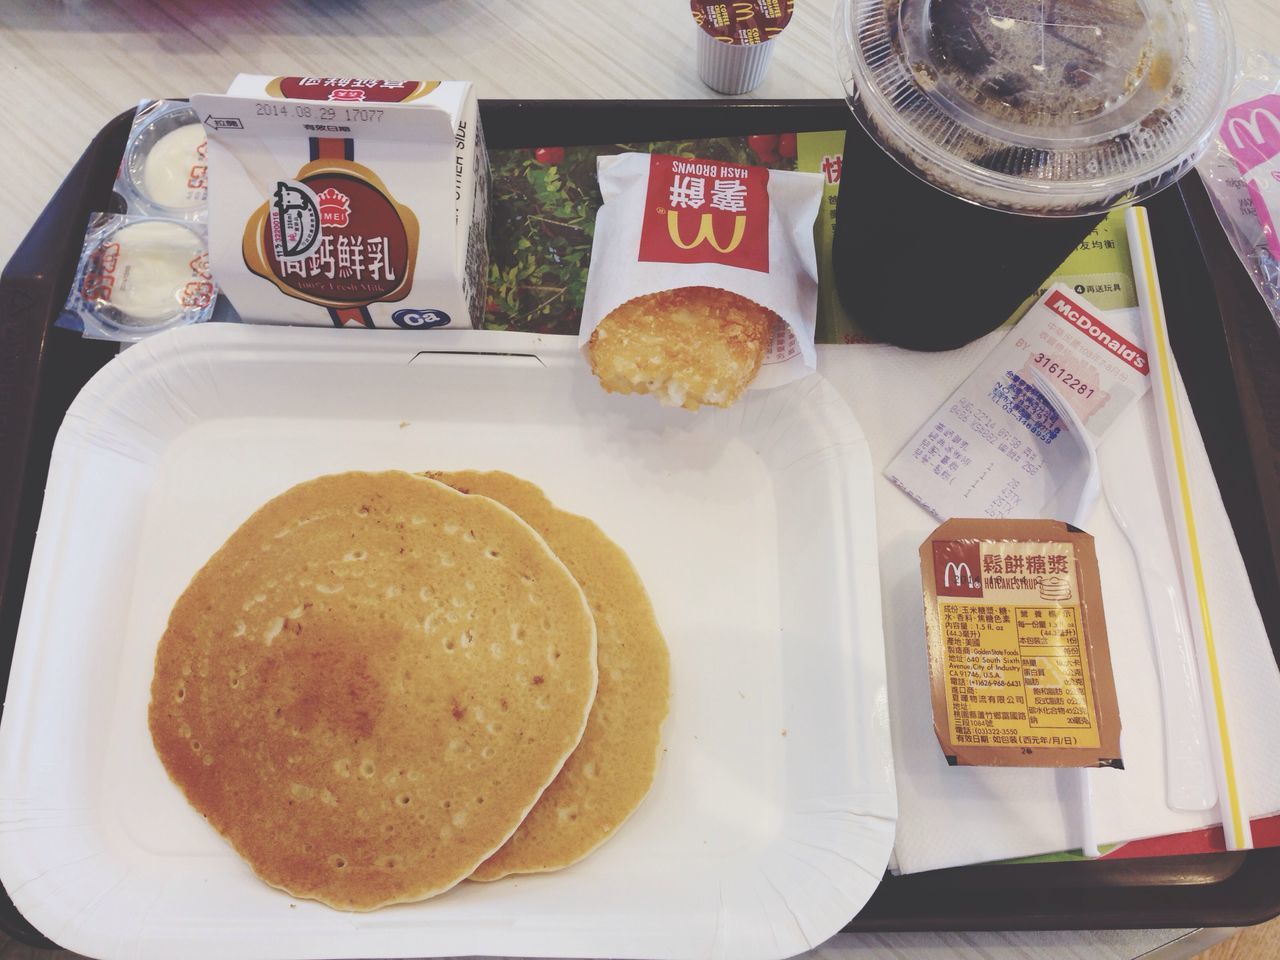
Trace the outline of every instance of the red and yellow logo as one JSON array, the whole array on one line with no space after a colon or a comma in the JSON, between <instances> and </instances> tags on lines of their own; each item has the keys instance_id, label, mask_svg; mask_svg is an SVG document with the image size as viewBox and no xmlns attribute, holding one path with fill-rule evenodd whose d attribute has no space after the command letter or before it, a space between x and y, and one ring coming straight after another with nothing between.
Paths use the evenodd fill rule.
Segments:
<instances>
[{"instance_id":1,"label":"red and yellow logo","mask_svg":"<svg viewBox=\"0 0 1280 960\"><path fill-rule=\"evenodd\" d=\"M937 596L983 598L981 547L976 540L949 540L932 542L934 576Z\"/></svg>"},{"instance_id":2,"label":"red and yellow logo","mask_svg":"<svg viewBox=\"0 0 1280 960\"><path fill-rule=\"evenodd\" d=\"M395 201L380 178L370 169L350 160L325 158L305 164L294 179L277 181L269 197L249 218L242 239L242 254L247 267L291 297L335 309L362 307L377 302L401 301L411 288L418 244L418 221L410 209Z\"/></svg>"},{"instance_id":3,"label":"red and yellow logo","mask_svg":"<svg viewBox=\"0 0 1280 960\"><path fill-rule=\"evenodd\" d=\"M347 77L275 77L267 85L267 93L274 97L347 103L403 103L424 96L439 86L440 81L393 81Z\"/></svg>"},{"instance_id":4,"label":"red and yellow logo","mask_svg":"<svg viewBox=\"0 0 1280 960\"><path fill-rule=\"evenodd\" d=\"M769 223L768 172L767 168L654 154L651 158L638 260L652 262L693 263L721 263L728 266L767 272L769 267L768 227Z\"/></svg>"}]
</instances>

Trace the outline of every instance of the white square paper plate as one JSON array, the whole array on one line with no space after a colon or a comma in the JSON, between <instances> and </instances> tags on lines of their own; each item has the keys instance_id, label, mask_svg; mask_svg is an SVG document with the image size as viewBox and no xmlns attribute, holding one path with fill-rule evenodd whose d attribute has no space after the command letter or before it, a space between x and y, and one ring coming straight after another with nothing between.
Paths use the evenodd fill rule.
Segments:
<instances>
[{"instance_id":1,"label":"white square paper plate","mask_svg":"<svg viewBox=\"0 0 1280 960\"><path fill-rule=\"evenodd\" d=\"M859 426L832 387L817 375L779 389L751 392L731 410L668 411L649 398L605 396L568 338L467 331L414 334L210 325L178 329L133 347L102 369L71 405L55 445L0 733L0 878L27 919L64 947L103 958L390 957L464 955L783 958L819 944L854 916L877 886L891 850L896 810L888 720L870 457ZM294 483L329 471L502 468L535 481L561 506L594 519L630 554L649 590L671 651L673 693L659 774L645 803L605 846L569 870L487 884L465 884L434 900L353 915L295 899L260 882L171 785L152 747L145 718L154 653L170 608L194 572L253 509Z\"/></svg>"}]
</instances>

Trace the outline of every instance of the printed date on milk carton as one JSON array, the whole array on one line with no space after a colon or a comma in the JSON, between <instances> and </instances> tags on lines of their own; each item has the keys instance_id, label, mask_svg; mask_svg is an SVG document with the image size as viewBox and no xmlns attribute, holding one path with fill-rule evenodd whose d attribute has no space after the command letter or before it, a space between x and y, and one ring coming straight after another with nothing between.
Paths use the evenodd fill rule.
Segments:
<instances>
[{"instance_id":1,"label":"printed date on milk carton","mask_svg":"<svg viewBox=\"0 0 1280 960\"><path fill-rule=\"evenodd\" d=\"M253 322L422 329L444 326L478 326L482 315L487 261L488 166L474 92L469 83L448 81L392 81L337 77L277 77L239 75L225 95L196 95L191 102L208 133L210 259L215 277L243 319Z\"/></svg>"},{"instance_id":2,"label":"printed date on milk carton","mask_svg":"<svg viewBox=\"0 0 1280 960\"><path fill-rule=\"evenodd\" d=\"M1055 284L908 442L884 473L888 478L940 520L958 516L1003 518L1044 516L1045 511L1069 513L1054 497L1079 469L1077 448L1057 440L1070 426L1062 422L1034 385L1031 371L1037 371L1053 385L1060 401L1072 405L1097 443L1121 413L1150 387L1150 374L1136 309L1101 311L1064 284Z\"/></svg>"}]
</instances>

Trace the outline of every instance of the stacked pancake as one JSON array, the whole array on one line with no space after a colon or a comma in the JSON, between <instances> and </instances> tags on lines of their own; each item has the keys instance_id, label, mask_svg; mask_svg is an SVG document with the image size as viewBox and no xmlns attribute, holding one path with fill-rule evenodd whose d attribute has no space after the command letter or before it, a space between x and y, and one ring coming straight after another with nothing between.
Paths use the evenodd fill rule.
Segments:
<instances>
[{"instance_id":1,"label":"stacked pancake","mask_svg":"<svg viewBox=\"0 0 1280 960\"><path fill-rule=\"evenodd\" d=\"M557 509L534 484L501 473L412 474L389 472L330 475L293 487L255 512L198 573L176 604L157 653L150 711L152 740L171 778L193 805L269 885L343 909L362 910L435 896L470 876L480 880L567 867L603 843L641 802L655 774L668 698L668 656L643 585L625 553L589 520Z\"/></svg>"},{"instance_id":2,"label":"stacked pancake","mask_svg":"<svg viewBox=\"0 0 1280 960\"><path fill-rule=\"evenodd\" d=\"M1072 595L1069 580L1064 577L1052 576L1041 580L1039 587L1039 595L1041 599L1058 602L1064 602L1071 599Z\"/></svg>"}]
</instances>

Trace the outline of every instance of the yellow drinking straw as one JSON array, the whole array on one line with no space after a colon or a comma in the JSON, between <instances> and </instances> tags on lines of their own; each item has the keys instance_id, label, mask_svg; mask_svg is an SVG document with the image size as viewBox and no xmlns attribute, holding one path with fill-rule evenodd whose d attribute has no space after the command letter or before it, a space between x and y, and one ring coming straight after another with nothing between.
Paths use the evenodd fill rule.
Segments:
<instances>
[{"instance_id":1,"label":"yellow drinking straw","mask_svg":"<svg viewBox=\"0 0 1280 960\"><path fill-rule=\"evenodd\" d=\"M1216 650L1193 507L1180 406L1173 375L1173 363L1146 209L1132 206L1126 213L1128 241L1142 318L1164 463L1180 554L1181 571L1202 686L1211 695L1203 704L1215 763L1219 802L1227 849L1250 849L1253 845L1250 823L1237 776L1228 727L1223 682Z\"/></svg>"}]
</instances>

